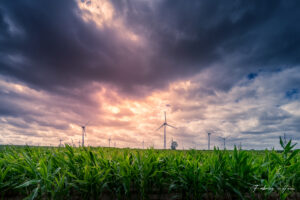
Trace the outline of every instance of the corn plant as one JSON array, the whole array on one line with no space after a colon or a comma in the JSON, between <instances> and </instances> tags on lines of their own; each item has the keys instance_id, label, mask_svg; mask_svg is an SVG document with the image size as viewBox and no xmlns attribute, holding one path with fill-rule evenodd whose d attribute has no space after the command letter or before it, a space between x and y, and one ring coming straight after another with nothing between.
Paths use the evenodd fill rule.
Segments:
<instances>
[{"instance_id":1,"label":"corn plant","mask_svg":"<svg viewBox=\"0 0 300 200\"><path fill-rule=\"evenodd\" d=\"M0 147L0 199L6 199L12 197L27 199L99 199L103 198L118 199L211 199L219 198L236 199L267 199L271 197L286 199L292 195L300 192L300 161L299 150L294 150L296 145L290 141L285 144L280 137L280 144L283 150L279 152L274 150L256 151L239 150L235 147L233 151L227 150L220 150L216 148L212 151L198 151L194 150L182 151L158 150L150 149L146 150L84 147L76 148L67 145L63 147L24 147L4 146Z\"/></svg>"}]
</instances>

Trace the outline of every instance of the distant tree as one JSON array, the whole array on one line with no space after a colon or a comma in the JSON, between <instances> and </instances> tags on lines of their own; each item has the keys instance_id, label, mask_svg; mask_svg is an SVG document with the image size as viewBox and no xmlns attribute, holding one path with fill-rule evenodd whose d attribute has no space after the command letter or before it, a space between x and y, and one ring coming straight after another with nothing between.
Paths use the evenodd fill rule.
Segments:
<instances>
[{"instance_id":1,"label":"distant tree","mask_svg":"<svg viewBox=\"0 0 300 200\"><path fill-rule=\"evenodd\" d=\"M176 150L177 146L178 148L178 143L176 141L172 141L171 144L171 148L172 150Z\"/></svg>"}]
</instances>

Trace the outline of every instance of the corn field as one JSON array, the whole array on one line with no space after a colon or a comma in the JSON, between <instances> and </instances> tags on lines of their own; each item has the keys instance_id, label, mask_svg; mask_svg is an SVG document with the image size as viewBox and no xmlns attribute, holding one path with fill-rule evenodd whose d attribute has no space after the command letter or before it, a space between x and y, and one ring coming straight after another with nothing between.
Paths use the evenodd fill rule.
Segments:
<instances>
[{"instance_id":1,"label":"corn field","mask_svg":"<svg viewBox=\"0 0 300 200\"><path fill-rule=\"evenodd\" d=\"M203 151L189 150L185 151L157 150L152 149L144 150L86 147L75 148L67 145L59 148L41 147L18 147L6 146L0 147L0 199L7 199L143 199L295 199L300 198L300 158L299 151L292 149L296 146L290 141L286 144L280 139L283 150L279 152L274 150L258 151L252 151L240 150L236 148L232 151L215 149L211 151Z\"/></svg>"}]
</instances>

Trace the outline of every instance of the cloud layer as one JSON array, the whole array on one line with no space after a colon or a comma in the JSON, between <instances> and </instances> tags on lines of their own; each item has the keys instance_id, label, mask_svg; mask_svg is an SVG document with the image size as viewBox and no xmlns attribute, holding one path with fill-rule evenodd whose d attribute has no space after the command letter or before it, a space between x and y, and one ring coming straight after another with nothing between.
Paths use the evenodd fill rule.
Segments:
<instances>
[{"instance_id":1,"label":"cloud layer","mask_svg":"<svg viewBox=\"0 0 300 200\"><path fill-rule=\"evenodd\" d=\"M196 1L183 2L179 1L76 1L69 0L45 2L25 1L4 1L0 3L0 117L1 131L5 136L1 143L26 143L57 144L58 137L70 142L70 138L80 139L80 125L91 119L90 136L90 145L105 145L109 136L122 146L139 146L144 139L147 145L162 146L162 133L153 131L161 124L163 110L167 110L174 125L178 126L179 130L170 130L171 136L187 147L205 148L207 131L211 131L216 146L221 144L217 136L229 136L228 141L230 146L242 142L246 148L262 148L276 146L278 136L286 132L289 136L299 140L299 108L300 72L299 68L300 56L300 27L296 25L300 18L298 1L247 2L235 1L230 4L219 1L200 2Z\"/></svg>"}]
</instances>

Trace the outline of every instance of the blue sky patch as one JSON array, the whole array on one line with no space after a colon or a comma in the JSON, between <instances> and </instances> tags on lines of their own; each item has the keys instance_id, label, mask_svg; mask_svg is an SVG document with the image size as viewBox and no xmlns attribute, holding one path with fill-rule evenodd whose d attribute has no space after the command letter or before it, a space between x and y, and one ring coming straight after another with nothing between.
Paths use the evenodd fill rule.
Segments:
<instances>
[{"instance_id":1,"label":"blue sky patch","mask_svg":"<svg viewBox=\"0 0 300 200\"><path fill-rule=\"evenodd\" d=\"M294 88L292 89L287 91L285 95L286 97L290 99L295 98L296 98L297 94L299 93L298 89Z\"/></svg>"},{"instance_id":2,"label":"blue sky patch","mask_svg":"<svg viewBox=\"0 0 300 200\"><path fill-rule=\"evenodd\" d=\"M259 75L256 73L251 73L247 75L247 78L250 80L254 79Z\"/></svg>"}]
</instances>

